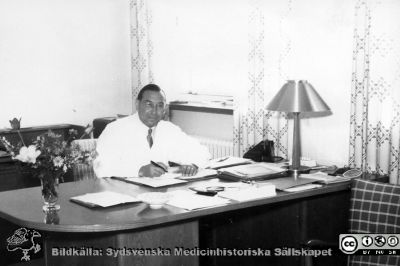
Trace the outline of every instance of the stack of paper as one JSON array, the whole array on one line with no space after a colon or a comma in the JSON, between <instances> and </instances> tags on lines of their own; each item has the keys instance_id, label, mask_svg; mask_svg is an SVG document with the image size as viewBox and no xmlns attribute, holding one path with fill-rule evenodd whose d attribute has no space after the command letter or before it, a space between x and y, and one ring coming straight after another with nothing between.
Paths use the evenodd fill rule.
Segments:
<instances>
[{"instance_id":1,"label":"stack of paper","mask_svg":"<svg viewBox=\"0 0 400 266\"><path fill-rule=\"evenodd\" d=\"M245 181L260 180L281 177L285 176L287 169L278 168L270 164L266 163L255 163L253 164L249 164L220 169L220 178L224 179L239 180Z\"/></svg>"},{"instance_id":2,"label":"stack of paper","mask_svg":"<svg viewBox=\"0 0 400 266\"><path fill-rule=\"evenodd\" d=\"M103 207L107 207L120 204L127 203L136 202L140 202L140 200L134 197L127 195L119 193L108 191L104 191L102 192L93 193L89 193L79 196L71 197L70 200L79 204L89 207L94 207L98 206Z\"/></svg>"}]
</instances>

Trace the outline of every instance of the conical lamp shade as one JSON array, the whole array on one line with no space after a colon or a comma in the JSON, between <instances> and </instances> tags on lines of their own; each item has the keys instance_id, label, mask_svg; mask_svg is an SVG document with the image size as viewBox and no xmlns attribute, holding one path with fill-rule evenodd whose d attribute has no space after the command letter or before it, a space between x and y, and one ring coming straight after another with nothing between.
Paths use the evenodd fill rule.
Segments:
<instances>
[{"instance_id":1,"label":"conical lamp shade","mask_svg":"<svg viewBox=\"0 0 400 266\"><path fill-rule=\"evenodd\" d=\"M267 110L285 112L318 112L329 111L330 109L328 106L312 86L311 84L304 80L295 81L293 80L289 80L283 86L277 94L268 105L266 108Z\"/></svg>"}]
</instances>

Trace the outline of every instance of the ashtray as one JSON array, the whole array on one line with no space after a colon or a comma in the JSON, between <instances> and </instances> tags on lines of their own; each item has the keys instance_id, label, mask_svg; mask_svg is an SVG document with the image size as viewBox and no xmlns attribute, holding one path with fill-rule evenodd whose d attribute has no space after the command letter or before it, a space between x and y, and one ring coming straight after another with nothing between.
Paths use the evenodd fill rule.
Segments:
<instances>
[{"instance_id":1,"label":"ashtray","mask_svg":"<svg viewBox=\"0 0 400 266\"><path fill-rule=\"evenodd\" d=\"M143 202L149 204L150 208L155 209L159 209L163 207L163 205L171 199L171 195L167 193L159 192L149 192L147 193L143 193L138 195L137 198Z\"/></svg>"}]
</instances>

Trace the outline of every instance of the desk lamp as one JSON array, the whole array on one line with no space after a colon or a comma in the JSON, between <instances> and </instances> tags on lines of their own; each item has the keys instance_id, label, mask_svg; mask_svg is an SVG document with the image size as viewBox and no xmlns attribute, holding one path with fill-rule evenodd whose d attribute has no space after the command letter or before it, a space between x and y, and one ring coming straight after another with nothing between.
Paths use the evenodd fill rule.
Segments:
<instances>
[{"instance_id":1,"label":"desk lamp","mask_svg":"<svg viewBox=\"0 0 400 266\"><path fill-rule=\"evenodd\" d=\"M266 109L268 110L289 113L293 113L294 118L293 141L292 160L292 164L289 170L296 181L300 173L300 122L299 117L300 113L307 112L311 113L329 111L330 109L312 86L312 85L305 80L288 80L267 106Z\"/></svg>"}]
</instances>

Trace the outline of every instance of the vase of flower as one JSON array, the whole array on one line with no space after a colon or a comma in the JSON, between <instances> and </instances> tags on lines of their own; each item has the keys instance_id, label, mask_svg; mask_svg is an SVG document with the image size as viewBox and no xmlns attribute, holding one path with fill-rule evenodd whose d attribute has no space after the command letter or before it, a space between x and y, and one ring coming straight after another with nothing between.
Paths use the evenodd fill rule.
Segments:
<instances>
[{"instance_id":1,"label":"vase of flower","mask_svg":"<svg viewBox=\"0 0 400 266\"><path fill-rule=\"evenodd\" d=\"M88 152L82 151L78 145L72 143L77 133L74 130L70 132L70 136L67 140L61 135L49 131L38 136L30 145L26 145L21 135L21 142L16 145L11 144L5 137L0 137L0 141L10 154L12 158L21 164L21 167L29 169L32 176L40 179L42 196L44 202L43 211L54 211L60 209L60 205L57 204L59 197L59 182L63 182L63 177L74 165L82 163L90 164L93 157L92 153Z\"/></svg>"},{"instance_id":2,"label":"vase of flower","mask_svg":"<svg viewBox=\"0 0 400 266\"><path fill-rule=\"evenodd\" d=\"M50 211L59 210L61 206L57 204L58 200L59 193L58 188L59 190L59 180L57 177L51 176L47 176L40 179L40 182L42 186L42 196L44 204L43 207L43 211L47 212Z\"/></svg>"}]
</instances>

